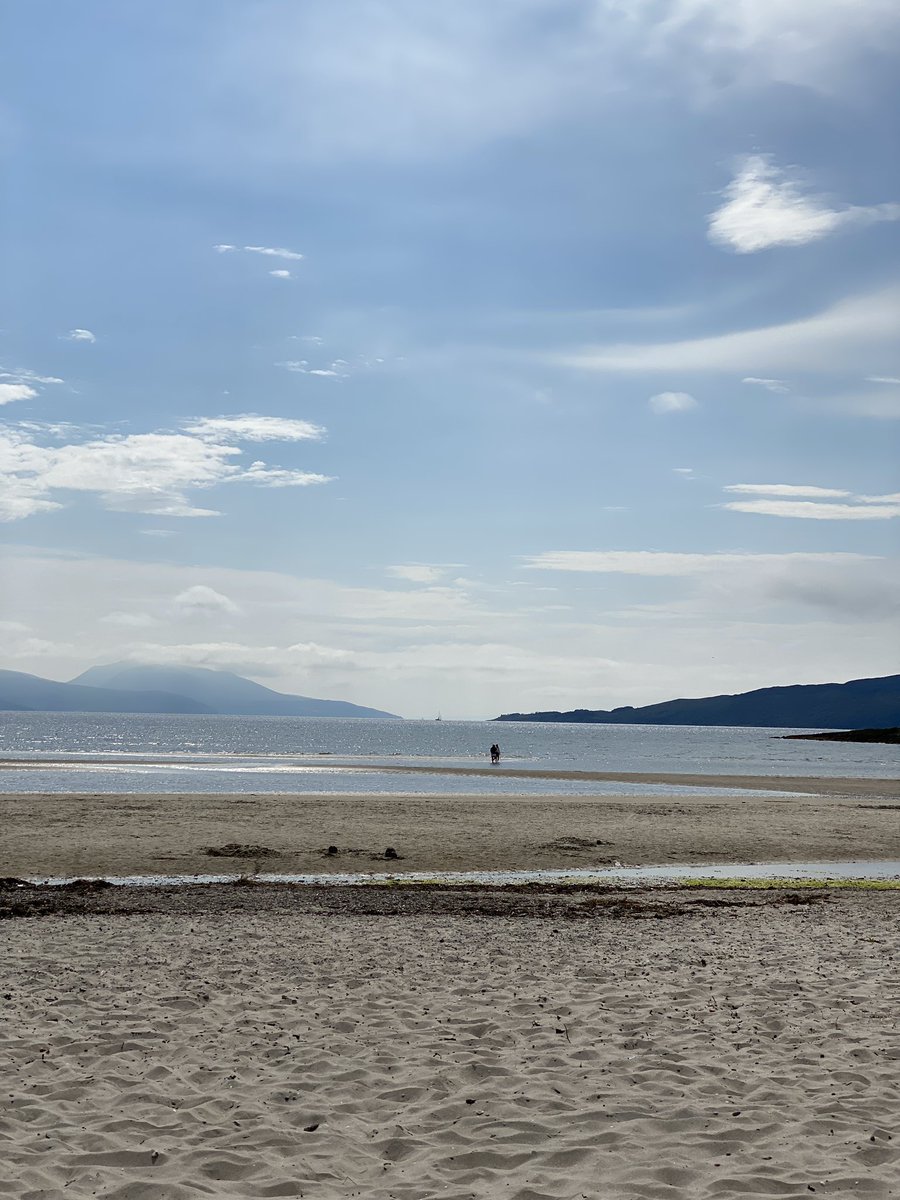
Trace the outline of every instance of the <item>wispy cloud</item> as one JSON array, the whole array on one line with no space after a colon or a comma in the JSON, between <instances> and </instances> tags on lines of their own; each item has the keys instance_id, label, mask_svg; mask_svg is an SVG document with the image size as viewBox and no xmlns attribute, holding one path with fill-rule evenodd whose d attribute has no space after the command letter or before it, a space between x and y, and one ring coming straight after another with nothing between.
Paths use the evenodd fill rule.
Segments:
<instances>
[{"instance_id":1,"label":"wispy cloud","mask_svg":"<svg viewBox=\"0 0 900 1200\"><path fill-rule=\"evenodd\" d=\"M771 496L799 498L846 498L852 494L845 490L827 488L811 485L773 484L736 484L726 486L724 490L731 493L756 494Z\"/></svg>"},{"instance_id":2,"label":"wispy cloud","mask_svg":"<svg viewBox=\"0 0 900 1200\"><path fill-rule=\"evenodd\" d=\"M446 576L450 568L445 565L438 565L418 563L389 566L385 568L386 574L396 578L419 584L431 584L437 582Z\"/></svg>"},{"instance_id":3,"label":"wispy cloud","mask_svg":"<svg viewBox=\"0 0 900 1200\"><path fill-rule=\"evenodd\" d=\"M873 383L887 385L900 385L900 377L886 376L867 376L865 381Z\"/></svg>"},{"instance_id":4,"label":"wispy cloud","mask_svg":"<svg viewBox=\"0 0 900 1200\"><path fill-rule=\"evenodd\" d=\"M757 496L765 498L727 502L723 507L735 511L783 518L825 520L885 520L900 516L900 495L885 495L879 496L857 495L844 490L804 485L774 484L737 484L724 487L725 492ZM845 503L827 502L844 499Z\"/></svg>"},{"instance_id":5,"label":"wispy cloud","mask_svg":"<svg viewBox=\"0 0 900 1200\"><path fill-rule=\"evenodd\" d=\"M345 360L335 360L327 367L312 367L307 360L287 360L275 364L293 373L322 377L339 378L347 378L349 374Z\"/></svg>"},{"instance_id":6,"label":"wispy cloud","mask_svg":"<svg viewBox=\"0 0 900 1200\"><path fill-rule=\"evenodd\" d=\"M573 352L545 356L553 363L585 370L603 372L724 372L789 369L830 368L845 369L876 347L893 356L896 352L896 332L900 325L900 288L888 288L883 291L847 298L812 316L779 324L678 341L596 345Z\"/></svg>"},{"instance_id":7,"label":"wispy cloud","mask_svg":"<svg viewBox=\"0 0 900 1200\"><path fill-rule=\"evenodd\" d=\"M31 370L24 368L17 368L13 370L0 369L0 381L4 382L49 385L63 384L64 380L58 377L41 375Z\"/></svg>"},{"instance_id":8,"label":"wispy cloud","mask_svg":"<svg viewBox=\"0 0 900 1200\"><path fill-rule=\"evenodd\" d=\"M775 394L789 394L791 389L782 380L770 378L763 378L751 376L747 376L742 379L742 383L747 384L760 386Z\"/></svg>"},{"instance_id":9,"label":"wispy cloud","mask_svg":"<svg viewBox=\"0 0 900 1200\"><path fill-rule=\"evenodd\" d=\"M726 202L709 217L708 236L711 242L742 254L753 253L776 246L797 246L819 240L844 227L900 219L900 203L887 203L870 206L831 207L823 196L803 195L799 182L790 178L766 156L755 155L744 158L735 177L724 191Z\"/></svg>"},{"instance_id":10,"label":"wispy cloud","mask_svg":"<svg viewBox=\"0 0 900 1200\"><path fill-rule=\"evenodd\" d=\"M271 467L262 462L254 462L248 469L233 477L233 482L247 482L269 488L304 487L333 482L335 477L311 472Z\"/></svg>"},{"instance_id":11,"label":"wispy cloud","mask_svg":"<svg viewBox=\"0 0 900 1200\"><path fill-rule=\"evenodd\" d=\"M239 252L251 253L267 257L293 261L302 261L306 255L298 251L282 247L273 247L258 245L246 245L241 247L237 245L228 243L220 243L213 246L214 250L220 254Z\"/></svg>"},{"instance_id":12,"label":"wispy cloud","mask_svg":"<svg viewBox=\"0 0 900 1200\"><path fill-rule=\"evenodd\" d=\"M525 559L524 564L527 568L582 573L606 573L668 577L693 576L735 567L757 567L761 565L783 563L788 561L796 563L848 563L866 561L870 557L861 554L837 552L829 553L811 553L799 552L784 554L718 552L714 553L690 553L655 551L548 551Z\"/></svg>"},{"instance_id":13,"label":"wispy cloud","mask_svg":"<svg viewBox=\"0 0 900 1200\"><path fill-rule=\"evenodd\" d=\"M756 500L752 501L727 503L724 507L736 511L783 518L823 520L884 520L900 516L900 503L880 505L829 504L804 501Z\"/></svg>"},{"instance_id":14,"label":"wispy cloud","mask_svg":"<svg viewBox=\"0 0 900 1200\"><path fill-rule=\"evenodd\" d=\"M281 279L289 279L293 278L291 271L286 269L276 269L268 271L270 276Z\"/></svg>"},{"instance_id":15,"label":"wispy cloud","mask_svg":"<svg viewBox=\"0 0 900 1200\"><path fill-rule=\"evenodd\" d=\"M248 245L243 247L244 251L257 254L264 256L288 260L297 261L304 259L304 254L294 250L280 247L271 247L256 245Z\"/></svg>"},{"instance_id":16,"label":"wispy cloud","mask_svg":"<svg viewBox=\"0 0 900 1200\"><path fill-rule=\"evenodd\" d=\"M159 623L158 619L146 612L119 611L115 610L100 618L101 622L126 629L139 629L153 627Z\"/></svg>"},{"instance_id":17,"label":"wispy cloud","mask_svg":"<svg viewBox=\"0 0 900 1200\"><path fill-rule=\"evenodd\" d=\"M251 413L238 415L200 418L186 424L185 429L189 432L205 438L251 442L321 440L326 434L325 428L304 420L290 418L266 416Z\"/></svg>"},{"instance_id":18,"label":"wispy cloud","mask_svg":"<svg viewBox=\"0 0 900 1200\"><path fill-rule=\"evenodd\" d=\"M76 328L71 330L66 334L61 336L66 340L78 342L95 343L97 339L95 335L92 331L81 328Z\"/></svg>"},{"instance_id":19,"label":"wispy cloud","mask_svg":"<svg viewBox=\"0 0 900 1200\"><path fill-rule=\"evenodd\" d=\"M698 407L698 403L692 395L684 392L663 392L651 396L648 403L650 408L658 414L685 412Z\"/></svg>"}]
</instances>

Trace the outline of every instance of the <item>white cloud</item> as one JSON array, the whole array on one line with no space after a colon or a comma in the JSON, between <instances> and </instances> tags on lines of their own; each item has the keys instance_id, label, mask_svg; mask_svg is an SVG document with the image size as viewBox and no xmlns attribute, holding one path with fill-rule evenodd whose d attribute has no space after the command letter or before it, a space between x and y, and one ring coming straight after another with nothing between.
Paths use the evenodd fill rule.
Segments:
<instances>
[{"instance_id":1,"label":"white cloud","mask_svg":"<svg viewBox=\"0 0 900 1200\"><path fill-rule=\"evenodd\" d=\"M724 487L726 492L763 496L768 498L728 502L723 507L734 511L786 518L825 520L882 520L900 516L900 495L871 496L854 495L848 491L804 485L772 484L738 484ZM847 503L827 503L822 501L846 498Z\"/></svg>"},{"instance_id":2,"label":"white cloud","mask_svg":"<svg viewBox=\"0 0 900 1200\"><path fill-rule=\"evenodd\" d=\"M896 334L900 324L900 288L895 288L845 299L815 315L781 324L674 342L599 345L561 355L544 356L554 363L580 369L605 372L725 372L787 369L845 369L876 347L893 356L896 352Z\"/></svg>"},{"instance_id":3,"label":"white cloud","mask_svg":"<svg viewBox=\"0 0 900 1200\"><path fill-rule=\"evenodd\" d=\"M890 385L900 385L900 377L886 376L867 376L866 381L872 383Z\"/></svg>"},{"instance_id":4,"label":"white cloud","mask_svg":"<svg viewBox=\"0 0 900 1200\"><path fill-rule=\"evenodd\" d=\"M888 505L873 505L831 504L802 501L755 500L743 502L731 502L722 506L728 509L741 512L785 518L824 520L883 520L900 516L900 503Z\"/></svg>"},{"instance_id":5,"label":"white cloud","mask_svg":"<svg viewBox=\"0 0 900 1200\"><path fill-rule=\"evenodd\" d=\"M227 253L235 251L238 248L232 244L221 243L214 245L213 249L219 253Z\"/></svg>"},{"instance_id":6,"label":"white cloud","mask_svg":"<svg viewBox=\"0 0 900 1200\"><path fill-rule=\"evenodd\" d=\"M311 368L308 360L286 360L275 364L291 372L320 377L345 378L349 377L349 372L346 368L348 364L343 360L336 360L327 368Z\"/></svg>"},{"instance_id":7,"label":"white cloud","mask_svg":"<svg viewBox=\"0 0 900 1200\"><path fill-rule=\"evenodd\" d=\"M289 279L293 278L292 273L286 269L277 269L269 271L270 276L281 279Z\"/></svg>"},{"instance_id":8,"label":"white cloud","mask_svg":"<svg viewBox=\"0 0 900 1200\"><path fill-rule=\"evenodd\" d=\"M663 392L649 397L649 407L658 414L688 411L698 406L696 399L688 393L682 392Z\"/></svg>"},{"instance_id":9,"label":"white cloud","mask_svg":"<svg viewBox=\"0 0 900 1200\"><path fill-rule=\"evenodd\" d=\"M224 594L204 585L193 585L174 597L173 602L174 607L183 613L202 616L220 614L235 616L241 613L241 607Z\"/></svg>"},{"instance_id":10,"label":"white cloud","mask_svg":"<svg viewBox=\"0 0 900 1200\"><path fill-rule=\"evenodd\" d=\"M244 251L257 254L268 257L273 257L287 260L298 261L303 260L305 256L301 253L296 251L284 248L248 245L243 247Z\"/></svg>"},{"instance_id":11,"label":"white cloud","mask_svg":"<svg viewBox=\"0 0 900 1200\"><path fill-rule=\"evenodd\" d=\"M249 442L319 440L326 434L324 427L300 419L266 416L251 413L226 416L198 418L185 426L186 430L201 437Z\"/></svg>"},{"instance_id":12,"label":"white cloud","mask_svg":"<svg viewBox=\"0 0 900 1200\"><path fill-rule=\"evenodd\" d=\"M243 451L226 443L232 438L247 440L298 440L318 437L323 431L308 422L248 415L237 417L210 418L194 422L199 435L160 433L104 436L87 441L48 446L37 442L34 430L8 427L0 431L0 520L10 521L60 508L64 492L95 493L107 509L175 517L204 517L220 515L216 509L195 507L185 495L191 489L206 490L225 483L242 482L270 488L311 485L330 481L327 476L272 467L257 461L247 468L235 461Z\"/></svg>"},{"instance_id":13,"label":"white cloud","mask_svg":"<svg viewBox=\"0 0 900 1200\"><path fill-rule=\"evenodd\" d=\"M20 383L8 383L0 382L0 406L13 402L21 400L33 399L38 395L37 391L32 387L26 384Z\"/></svg>"},{"instance_id":14,"label":"white cloud","mask_svg":"<svg viewBox=\"0 0 900 1200\"><path fill-rule=\"evenodd\" d=\"M305 471L268 467L264 462L254 462L248 469L233 477L233 482L247 482L270 488L303 487L333 482L335 477Z\"/></svg>"},{"instance_id":15,"label":"white cloud","mask_svg":"<svg viewBox=\"0 0 900 1200\"><path fill-rule=\"evenodd\" d=\"M823 197L803 196L798 183L788 178L767 156L755 155L744 158L735 177L724 191L726 203L709 217L708 236L711 242L742 254L753 253L775 246L794 246L816 241L848 225L859 225L900 219L900 204L893 203L865 206L830 207Z\"/></svg>"},{"instance_id":16,"label":"white cloud","mask_svg":"<svg viewBox=\"0 0 900 1200\"><path fill-rule=\"evenodd\" d=\"M808 564L836 563L849 565L868 560L868 556L852 553L813 553L797 552L781 554L715 552L711 553L690 553L655 551L548 551L525 559L524 564L527 568L584 573L607 573L667 577L691 576L740 567L755 569L764 565L782 564L787 562Z\"/></svg>"},{"instance_id":17,"label":"white cloud","mask_svg":"<svg viewBox=\"0 0 900 1200\"><path fill-rule=\"evenodd\" d=\"M724 491L729 492L783 497L826 498L845 498L851 495L849 491L808 485L770 484L737 484L725 486Z\"/></svg>"},{"instance_id":18,"label":"white cloud","mask_svg":"<svg viewBox=\"0 0 900 1200\"><path fill-rule=\"evenodd\" d=\"M76 328L71 330L64 336L65 340L80 342L84 342L93 344L97 340L95 334L89 330L80 328Z\"/></svg>"},{"instance_id":19,"label":"white cloud","mask_svg":"<svg viewBox=\"0 0 900 1200\"><path fill-rule=\"evenodd\" d=\"M760 386L773 393L778 394L789 394L791 390L782 380L749 376L742 379L742 383Z\"/></svg>"}]
</instances>

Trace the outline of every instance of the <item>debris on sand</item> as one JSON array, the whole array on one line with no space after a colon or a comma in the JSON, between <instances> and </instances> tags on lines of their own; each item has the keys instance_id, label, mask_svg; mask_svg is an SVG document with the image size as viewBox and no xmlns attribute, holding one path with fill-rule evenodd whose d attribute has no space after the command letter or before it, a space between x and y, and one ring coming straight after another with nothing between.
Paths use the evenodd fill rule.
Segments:
<instances>
[{"instance_id":1,"label":"debris on sand","mask_svg":"<svg viewBox=\"0 0 900 1200\"><path fill-rule=\"evenodd\" d=\"M258 858L279 856L280 852L271 848L257 844L247 844L233 842L217 847L208 847L204 849L204 853L212 857L245 858Z\"/></svg>"}]
</instances>

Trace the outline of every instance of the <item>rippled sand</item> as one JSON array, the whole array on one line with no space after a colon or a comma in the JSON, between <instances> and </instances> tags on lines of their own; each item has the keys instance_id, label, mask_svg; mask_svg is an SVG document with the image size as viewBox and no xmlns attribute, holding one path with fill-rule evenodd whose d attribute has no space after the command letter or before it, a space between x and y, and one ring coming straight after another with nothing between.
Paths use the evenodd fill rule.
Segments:
<instances>
[{"instance_id":1,"label":"rippled sand","mask_svg":"<svg viewBox=\"0 0 900 1200\"><path fill-rule=\"evenodd\" d=\"M489 903L467 914L366 915L330 911L291 911L289 892L270 906L265 889L231 889L249 901L212 911L148 912L114 916L49 916L3 922L0 962L3 1002L0 1036L0 1194L26 1199L95 1196L155 1200L272 1196L396 1200L526 1200L832 1196L895 1197L900 1173L900 1052L896 1036L900 895L842 893L816 903L776 903L743 894L664 902L598 903L575 919L551 897L528 899L519 915Z\"/></svg>"}]
</instances>

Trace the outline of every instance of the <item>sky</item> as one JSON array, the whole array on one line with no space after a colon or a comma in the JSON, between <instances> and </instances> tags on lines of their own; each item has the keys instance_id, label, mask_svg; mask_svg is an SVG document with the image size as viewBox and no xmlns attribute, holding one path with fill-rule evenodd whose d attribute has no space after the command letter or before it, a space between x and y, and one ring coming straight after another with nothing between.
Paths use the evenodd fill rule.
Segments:
<instances>
[{"instance_id":1,"label":"sky","mask_svg":"<svg viewBox=\"0 0 900 1200\"><path fill-rule=\"evenodd\" d=\"M636 705L785 684L839 681L900 672L900 155L900 8L894 0L462 0L202 0L182 6L150 0L10 0L0 55L0 667L68 680L93 664L123 661L227 668L281 691L352 701L409 717L484 718L504 712Z\"/></svg>"}]
</instances>

